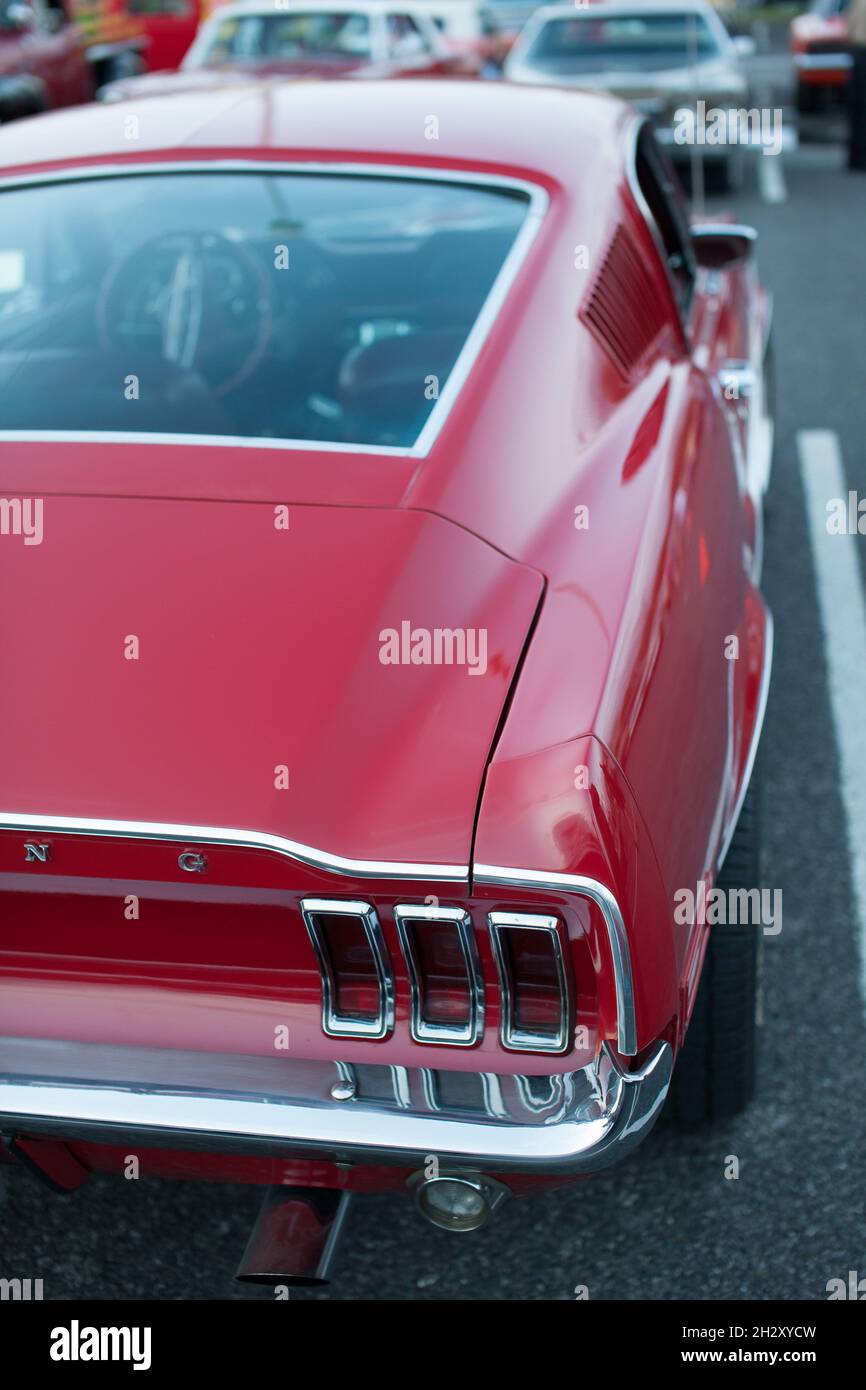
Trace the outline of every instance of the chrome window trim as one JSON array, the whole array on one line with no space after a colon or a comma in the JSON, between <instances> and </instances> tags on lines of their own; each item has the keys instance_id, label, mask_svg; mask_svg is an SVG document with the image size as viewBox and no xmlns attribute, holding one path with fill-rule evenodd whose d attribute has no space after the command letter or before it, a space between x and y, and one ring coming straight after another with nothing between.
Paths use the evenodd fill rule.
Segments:
<instances>
[{"instance_id":1,"label":"chrome window trim","mask_svg":"<svg viewBox=\"0 0 866 1390\"><path fill-rule=\"evenodd\" d=\"M350 878L448 882L465 885L468 881L468 865L433 864L353 859L334 854L268 832L183 824L26 814L0 811L0 830L14 830L101 837L141 839L257 849L279 854L304 865Z\"/></svg>"},{"instance_id":2,"label":"chrome window trim","mask_svg":"<svg viewBox=\"0 0 866 1390\"><path fill-rule=\"evenodd\" d=\"M158 161L111 165L97 164L26 174L13 174L0 178L0 191L52 184L84 182L104 178L154 176L177 173L318 174L388 178L466 185L527 195L524 219L483 303L435 405L413 445L409 448L286 438L261 439L238 436L112 431L0 431L0 440L185 444L193 446L278 449L382 455L410 458L426 458L444 426L537 235L549 205L549 195L539 184L513 176L402 164L370 164L363 161L287 161L263 159L196 159L185 161Z\"/></svg>"},{"instance_id":3,"label":"chrome window trim","mask_svg":"<svg viewBox=\"0 0 866 1390\"><path fill-rule=\"evenodd\" d=\"M500 984L500 1043L508 1051L533 1051L561 1053L569 1049L571 1041L570 1023L571 1004L570 971L565 960L560 920L554 915L494 911L487 914L491 944ZM502 933L510 929L535 930L546 933L552 942L561 1001L560 1029L555 1037L516 1027L514 1016L512 982L509 972Z\"/></svg>"},{"instance_id":4,"label":"chrome window trim","mask_svg":"<svg viewBox=\"0 0 866 1390\"><path fill-rule=\"evenodd\" d=\"M319 898L303 898L300 904L302 916L319 963L322 988L322 1029L328 1036L342 1038L384 1039L393 1031L395 1019L395 994L393 973L376 911L372 904L361 901ZM332 963L325 939L316 920L318 914L352 917L361 921L373 959L379 988L379 1010L376 1018L371 1020L340 1014L337 1010L337 992Z\"/></svg>"},{"instance_id":5,"label":"chrome window trim","mask_svg":"<svg viewBox=\"0 0 866 1390\"><path fill-rule=\"evenodd\" d=\"M637 207L638 211L649 231L665 274L675 310L676 318L687 346L691 347L691 335L688 331L695 299L694 291L697 277L697 266L692 265L692 284L689 300L689 313L687 318L683 317L678 291L660 230L641 188L637 173L637 160L640 137L646 127L654 138L653 122L645 117L636 116L632 124L626 170L628 186Z\"/></svg>"},{"instance_id":6,"label":"chrome window trim","mask_svg":"<svg viewBox=\"0 0 866 1390\"><path fill-rule=\"evenodd\" d=\"M737 798L726 828L716 860L716 874L720 872L730 847L750 783L753 772L767 708L774 650L774 623L772 614L767 607L765 612L764 657L757 709L743 776Z\"/></svg>"},{"instance_id":7,"label":"chrome window trim","mask_svg":"<svg viewBox=\"0 0 866 1390\"><path fill-rule=\"evenodd\" d=\"M535 892L541 891L574 894L591 900L600 910L606 927L615 987L617 1010L617 1049L623 1056L634 1056L638 1050L634 984L630 948L624 921L616 899L609 889L596 880L583 876L483 864L475 865L473 878L476 884L523 888Z\"/></svg>"},{"instance_id":8,"label":"chrome window trim","mask_svg":"<svg viewBox=\"0 0 866 1390\"><path fill-rule=\"evenodd\" d=\"M475 1046L484 1033L484 984L470 915L466 909L406 904L394 906L394 916L408 973L411 1003L410 1016L410 1032L414 1041L425 1044L446 1044L454 1046ZM469 1001L469 1018L465 1027L429 1022L423 1018L423 984L419 972L410 923L451 922L455 928L466 971Z\"/></svg>"}]
</instances>

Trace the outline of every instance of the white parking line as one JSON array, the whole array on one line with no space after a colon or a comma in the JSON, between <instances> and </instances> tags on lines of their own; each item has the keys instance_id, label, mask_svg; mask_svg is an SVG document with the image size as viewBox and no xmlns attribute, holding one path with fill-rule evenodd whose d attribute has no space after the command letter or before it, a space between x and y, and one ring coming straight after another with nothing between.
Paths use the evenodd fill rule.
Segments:
<instances>
[{"instance_id":1,"label":"white parking line","mask_svg":"<svg viewBox=\"0 0 866 1390\"><path fill-rule=\"evenodd\" d=\"M770 203L782 203L786 201L788 196L781 155L766 155L761 152L757 156L759 190L763 201Z\"/></svg>"},{"instance_id":2,"label":"white parking line","mask_svg":"<svg viewBox=\"0 0 866 1390\"><path fill-rule=\"evenodd\" d=\"M849 490L844 472L838 439L834 431L799 431L797 442L823 631L829 692L838 752L858 934L861 993L866 1004L866 722L863 709L866 702L866 609L857 552L858 543L866 546L866 537L827 532L827 503L832 499L843 499L847 516Z\"/></svg>"}]
</instances>

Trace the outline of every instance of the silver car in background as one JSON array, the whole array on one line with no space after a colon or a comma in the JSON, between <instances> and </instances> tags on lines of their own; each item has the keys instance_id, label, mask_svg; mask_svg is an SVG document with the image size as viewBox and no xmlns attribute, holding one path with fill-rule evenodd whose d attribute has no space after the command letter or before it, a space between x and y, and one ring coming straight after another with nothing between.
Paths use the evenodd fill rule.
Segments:
<instances>
[{"instance_id":1,"label":"silver car in background","mask_svg":"<svg viewBox=\"0 0 866 1390\"><path fill-rule=\"evenodd\" d=\"M690 133L682 111L691 109L696 124L699 111L732 113L748 106L749 85L740 60L755 50L752 39L732 39L715 10L703 0L637 0L637 4L616 2L545 6L535 11L520 34L506 62L504 76L513 81L570 86L612 94L626 100L654 120L657 138L676 160L688 158L692 146L703 142ZM707 143L701 149L705 157L724 162L731 182L739 182L743 143Z\"/></svg>"}]
</instances>

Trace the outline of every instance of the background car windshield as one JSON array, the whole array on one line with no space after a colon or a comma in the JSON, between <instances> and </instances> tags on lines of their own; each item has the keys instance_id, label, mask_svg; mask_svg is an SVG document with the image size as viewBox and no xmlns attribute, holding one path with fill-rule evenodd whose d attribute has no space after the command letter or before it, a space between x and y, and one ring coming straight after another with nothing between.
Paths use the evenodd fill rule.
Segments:
<instances>
[{"instance_id":1,"label":"background car windshield","mask_svg":"<svg viewBox=\"0 0 866 1390\"><path fill-rule=\"evenodd\" d=\"M200 54L196 65L206 67L218 66L231 61L302 60L306 58L327 59L369 58L371 54L370 22L366 14L316 11L308 13L246 15L227 18L218 25L210 41Z\"/></svg>"},{"instance_id":2,"label":"background car windshield","mask_svg":"<svg viewBox=\"0 0 866 1390\"><path fill-rule=\"evenodd\" d=\"M0 429L217 434L411 447L444 385L526 215L527 198L513 191L418 179L374 176L189 172L115 177L80 181L6 191L0 200Z\"/></svg>"},{"instance_id":3,"label":"background car windshield","mask_svg":"<svg viewBox=\"0 0 866 1390\"><path fill-rule=\"evenodd\" d=\"M814 0L808 7L808 12L822 18L831 18L846 13L850 5L850 0Z\"/></svg>"},{"instance_id":4,"label":"background car windshield","mask_svg":"<svg viewBox=\"0 0 866 1390\"><path fill-rule=\"evenodd\" d=\"M606 18L593 17L591 8L586 15L552 20L543 26L527 54L527 61L533 66L552 73L602 72L608 68L651 71L683 66L694 60L703 61L721 56L717 39L702 16L692 13L619 15Z\"/></svg>"}]
</instances>

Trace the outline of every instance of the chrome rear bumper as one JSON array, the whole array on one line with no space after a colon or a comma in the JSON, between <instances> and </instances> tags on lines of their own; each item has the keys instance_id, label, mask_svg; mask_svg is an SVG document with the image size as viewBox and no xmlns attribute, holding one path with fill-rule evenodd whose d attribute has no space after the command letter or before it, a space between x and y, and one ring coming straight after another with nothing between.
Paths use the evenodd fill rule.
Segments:
<instances>
[{"instance_id":1,"label":"chrome rear bumper","mask_svg":"<svg viewBox=\"0 0 866 1390\"><path fill-rule=\"evenodd\" d=\"M639 1071L623 1072L606 1045L593 1065L570 1074L518 1076L183 1052L10 1038L0 1040L0 1134L45 1135L79 1141L150 1144L164 1147L316 1157L351 1163L393 1163L416 1167L431 1153L444 1163L490 1172L589 1173L608 1166L635 1147L649 1131L665 1100L672 1069L671 1046L660 1042Z\"/></svg>"}]
</instances>

